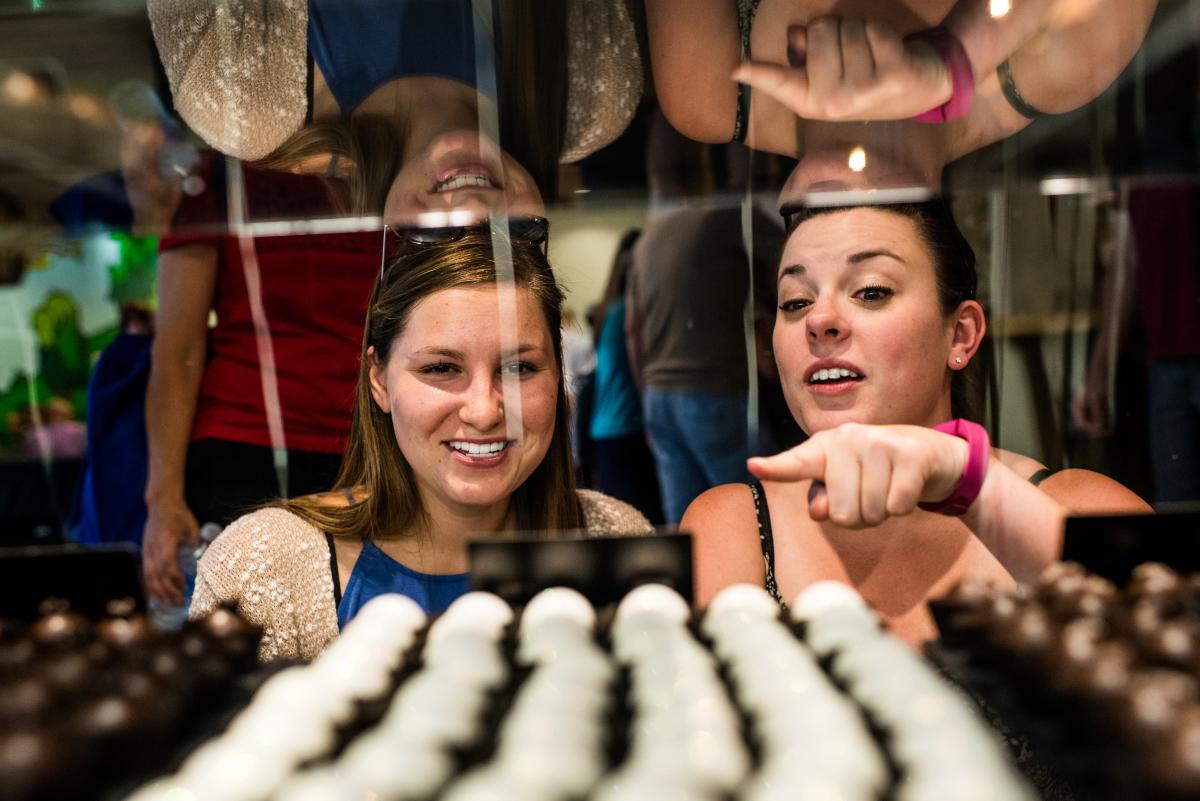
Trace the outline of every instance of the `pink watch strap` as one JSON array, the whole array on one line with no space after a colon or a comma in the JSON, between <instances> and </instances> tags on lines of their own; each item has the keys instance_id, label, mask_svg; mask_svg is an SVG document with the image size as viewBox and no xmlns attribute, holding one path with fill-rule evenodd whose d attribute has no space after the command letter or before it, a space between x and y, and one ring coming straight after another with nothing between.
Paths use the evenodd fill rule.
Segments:
<instances>
[{"instance_id":1,"label":"pink watch strap","mask_svg":"<svg viewBox=\"0 0 1200 801\"><path fill-rule=\"evenodd\" d=\"M965 419L958 418L934 427L934 429L966 440L969 448L968 458L962 475L957 485L948 497L942 501L919 503L919 507L927 511L950 515L960 515L965 513L978 496L986 476L990 455L990 441L986 430L983 426Z\"/></svg>"},{"instance_id":2,"label":"pink watch strap","mask_svg":"<svg viewBox=\"0 0 1200 801\"><path fill-rule=\"evenodd\" d=\"M970 60L960 41L945 28L940 26L921 31L906 37L906 41L911 40L923 41L935 49L948 69L952 82L952 94L948 101L913 118L917 122L936 123L946 122L967 114L971 107L975 90L975 82L973 70Z\"/></svg>"}]
</instances>

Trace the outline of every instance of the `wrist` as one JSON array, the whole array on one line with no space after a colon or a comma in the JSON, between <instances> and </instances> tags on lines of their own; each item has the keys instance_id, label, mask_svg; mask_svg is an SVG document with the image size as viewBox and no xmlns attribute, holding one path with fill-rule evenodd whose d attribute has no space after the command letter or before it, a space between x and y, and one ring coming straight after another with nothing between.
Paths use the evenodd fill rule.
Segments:
<instances>
[{"instance_id":1,"label":"wrist","mask_svg":"<svg viewBox=\"0 0 1200 801\"><path fill-rule=\"evenodd\" d=\"M172 505L185 505L185 502L182 487L148 487L144 495L144 501L148 507L158 507Z\"/></svg>"},{"instance_id":2,"label":"wrist","mask_svg":"<svg viewBox=\"0 0 1200 801\"><path fill-rule=\"evenodd\" d=\"M930 48L943 65L949 84L948 98L944 102L913 118L917 122L935 123L946 122L966 115L969 111L974 97L975 87L974 71L966 51L959 39L942 26L922 30L905 38L905 42L910 46L922 46Z\"/></svg>"},{"instance_id":3,"label":"wrist","mask_svg":"<svg viewBox=\"0 0 1200 801\"><path fill-rule=\"evenodd\" d=\"M938 425L934 429L966 441L967 455L958 480L948 496L941 501L920 503L919 507L927 511L956 516L964 514L979 497L986 479L991 458L990 440L984 427L976 423L960 418Z\"/></svg>"}]
</instances>

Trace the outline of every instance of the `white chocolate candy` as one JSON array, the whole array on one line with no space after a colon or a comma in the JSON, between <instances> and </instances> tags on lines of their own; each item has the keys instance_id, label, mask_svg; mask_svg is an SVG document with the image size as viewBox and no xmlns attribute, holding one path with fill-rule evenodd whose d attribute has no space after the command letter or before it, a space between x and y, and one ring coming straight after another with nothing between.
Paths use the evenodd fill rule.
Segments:
<instances>
[{"instance_id":1,"label":"white chocolate candy","mask_svg":"<svg viewBox=\"0 0 1200 801\"><path fill-rule=\"evenodd\" d=\"M512 623L514 616L512 609L504 600L491 593L474 591L467 593L455 600L439 618L431 625L428 645L451 633L464 630L478 633L494 641L499 640L505 628Z\"/></svg>"},{"instance_id":2,"label":"white chocolate candy","mask_svg":"<svg viewBox=\"0 0 1200 801\"><path fill-rule=\"evenodd\" d=\"M553 587L542 591L535 595L525 607L520 620L520 630L523 637L529 628L545 621L563 619L574 622L589 632L594 628L596 616L595 610L585 596L573 589L562 587Z\"/></svg>"},{"instance_id":3,"label":"white chocolate candy","mask_svg":"<svg viewBox=\"0 0 1200 801\"><path fill-rule=\"evenodd\" d=\"M861 610L867 614L871 614L861 596L851 587L841 582L826 580L809 585L797 595L789 606L792 619L797 621L804 622L823 615L834 609L850 609Z\"/></svg>"},{"instance_id":4,"label":"white chocolate candy","mask_svg":"<svg viewBox=\"0 0 1200 801\"><path fill-rule=\"evenodd\" d=\"M396 593L384 593L366 602L340 634L339 639L356 638L360 635L373 639L383 636L395 639L406 635L410 640L427 621L427 614L416 601L404 595Z\"/></svg>"},{"instance_id":5,"label":"white chocolate candy","mask_svg":"<svg viewBox=\"0 0 1200 801\"><path fill-rule=\"evenodd\" d=\"M618 623L623 619L637 613L647 613L658 616L677 625L685 625L690 617L690 609L680 594L673 589L661 584L643 584L626 594L617 607L614 622Z\"/></svg>"},{"instance_id":6,"label":"white chocolate candy","mask_svg":"<svg viewBox=\"0 0 1200 801\"><path fill-rule=\"evenodd\" d=\"M780 606L765 589L757 585L746 583L736 583L721 590L711 601L707 609L707 616L719 615L726 612L738 612L751 616L772 620L779 616Z\"/></svg>"},{"instance_id":7,"label":"white chocolate candy","mask_svg":"<svg viewBox=\"0 0 1200 801\"><path fill-rule=\"evenodd\" d=\"M429 798L453 776L454 764L448 753L442 749L408 743L398 743L385 736L373 735L369 733L351 744L337 764L337 768L356 787L362 789L364 798L417 799Z\"/></svg>"}]
</instances>

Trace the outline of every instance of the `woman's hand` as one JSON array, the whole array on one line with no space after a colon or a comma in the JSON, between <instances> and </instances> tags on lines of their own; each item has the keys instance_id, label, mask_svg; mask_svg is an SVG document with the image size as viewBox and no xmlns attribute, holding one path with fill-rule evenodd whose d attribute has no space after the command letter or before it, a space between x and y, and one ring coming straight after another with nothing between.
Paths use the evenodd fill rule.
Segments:
<instances>
[{"instance_id":1,"label":"woman's hand","mask_svg":"<svg viewBox=\"0 0 1200 801\"><path fill-rule=\"evenodd\" d=\"M912 118L946 103L953 93L952 78L941 57L930 44L917 40L906 41L886 22L849 17L822 16L807 25L788 28L789 67L759 61L742 64L732 73L732 79L764 92L805 119L835 121L899 120Z\"/></svg>"},{"instance_id":2,"label":"woman's hand","mask_svg":"<svg viewBox=\"0 0 1200 801\"><path fill-rule=\"evenodd\" d=\"M800 445L775 456L748 459L748 467L758 478L776 481L814 480L809 496L810 516L817 521L829 520L842 527L863 528L878 525L888 518L910 514L920 502L938 502L950 496L963 475L969 454L968 443L961 438L925 427L906 425L871 425L848 423L816 434Z\"/></svg>"},{"instance_id":3,"label":"woman's hand","mask_svg":"<svg viewBox=\"0 0 1200 801\"><path fill-rule=\"evenodd\" d=\"M197 543L199 538L199 527L195 517L182 500L161 500L151 502L148 506L148 515L142 545L143 571L148 590L152 597L168 603L179 604L184 602L185 580L178 563L177 548L182 543Z\"/></svg>"}]
</instances>

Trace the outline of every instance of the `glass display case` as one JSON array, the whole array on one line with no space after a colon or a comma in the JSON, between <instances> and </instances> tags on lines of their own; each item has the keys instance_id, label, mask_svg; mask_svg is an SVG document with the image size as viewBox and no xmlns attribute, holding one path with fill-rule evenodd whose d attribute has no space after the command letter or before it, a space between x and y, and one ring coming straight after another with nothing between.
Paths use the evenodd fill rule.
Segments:
<instances>
[{"instance_id":1,"label":"glass display case","mask_svg":"<svg viewBox=\"0 0 1200 801\"><path fill-rule=\"evenodd\" d=\"M781 610L779 631L746 623L788 655L827 601L788 606L823 581L851 586L895 638L953 668L1009 659L1020 638L977 648L997 603L1039 604L1056 633L1073 625L1057 605L1064 575L1108 600L1096 642L1133 638L1127 672L1175 670L1172 721L1200 702L1198 662L1163 655L1123 627L1142 595L1071 572L1061 561L1068 517L1154 513L1188 521L1200 498L1200 0L0 0L0 548L123 549L143 566L148 618L159 634L219 648L230 619L198 632L184 622L230 606L261 631L261 659L313 661L376 594L402 593L434 620L473 587L467 542L527 534L607 538L679 531L691 537L689 629L716 665L744 732L766 719L738 666L743 641L702 614L732 584L757 584ZM714 785L581 781L546 797L624 798L670 786L703 797L775 798L759 775L767 734L753 734L745 776ZM586 624L619 670L616 715L635 729L638 668L605 610ZM906 790L905 747L887 743L880 782L851 797L957 797L949 784ZM523 786L452 777L485 758L457 756L456 768L411 797L482 797ZM1176 564L1172 602L1153 614L1195 636L1188 564ZM392 645L391 690L419 672L425 628ZM852 698L857 667L834 668L830 650L807 661ZM999 798L1054 795L1053 780L1023 791L981 768ZM1149 770L1161 791L1191 798L1200 780L1165 781L1173 763ZM13 653L34 635L0 617L0 652ZM653 557L625 556L620 575L664 578ZM53 661L0 661L0 686ZM572 573L549 557L527 573L553 585ZM875 739L887 742L886 706L865 714ZM856 604L829 589L832 607L861 622ZM140 597L109 615L142 619ZM645 629L672 642L679 632L659 620ZM74 614L52 599L40 618ZM522 647L511 609L508 647ZM629 745L609 745L613 771ZM243 797L275 797L282 781ZM1067 777L1099 793L1070 763Z\"/></svg>"}]
</instances>

